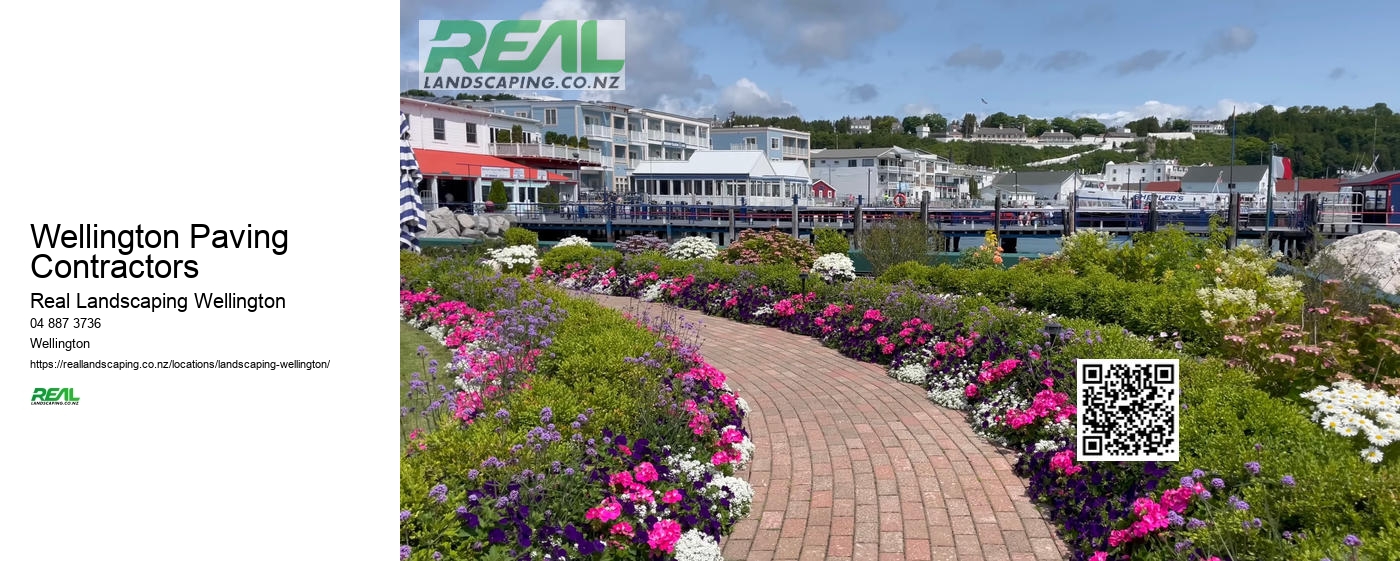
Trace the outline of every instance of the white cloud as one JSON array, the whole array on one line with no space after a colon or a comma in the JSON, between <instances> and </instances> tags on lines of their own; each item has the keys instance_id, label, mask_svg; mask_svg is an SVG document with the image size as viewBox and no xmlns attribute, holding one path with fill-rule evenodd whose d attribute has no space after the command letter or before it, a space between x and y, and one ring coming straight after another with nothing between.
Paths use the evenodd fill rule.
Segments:
<instances>
[{"instance_id":1,"label":"white cloud","mask_svg":"<svg viewBox=\"0 0 1400 561\"><path fill-rule=\"evenodd\" d=\"M1246 52L1254 46L1257 40L1256 32L1248 28L1237 26L1222 30L1216 33L1208 40L1203 48L1197 61L1201 61L1218 56L1224 56Z\"/></svg>"},{"instance_id":2,"label":"white cloud","mask_svg":"<svg viewBox=\"0 0 1400 561\"><path fill-rule=\"evenodd\" d=\"M1166 103L1159 101L1151 100L1134 107L1115 111L1099 112L1079 112L1071 115L1075 118L1088 117L1099 120L1111 126L1117 126L1132 121L1152 116L1165 119L1216 120L1229 119L1232 110L1242 113L1255 111L1262 108L1266 104L1254 102L1244 102L1228 99L1223 99L1210 106L1197 106L1193 107ZM1283 107L1275 106L1276 110L1283 110Z\"/></svg>"},{"instance_id":3,"label":"white cloud","mask_svg":"<svg viewBox=\"0 0 1400 561\"><path fill-rule=\"evenodd\" d=\"M706 11L717 14L746 31L763 47L765 55L775 63L796 65L803 70L821 67L833 61L856 59L867 56L864 50L872 37L896 30L902 23L893 7L886 5L886 0L869 0L865 2L819 1L795 1L709 0Z\"/></svg>"},{"instance_id":4,"label":"white cloud","mask_svg":"<svg viewBox=\"0 0 1400 561\"><path fill-rule=\"evenodd\" d=\"M719 97L713 107L713 112L723 117L728 115L731 111L741 115L774 116L790 116L799 114L797 107L792 103L782 99L780 94L771 94L747 78L741 78L733 84L726 87L720 92Z\"/></svg>"},{"instance_id":5,"label":"white cloud","mask_svg":"<svg viewBox=\"0 0 1400 561\"><path fill-rule=\"evenodd\" d=\"M937 114L938 112L937 108L933 106L929 106L921 103L907 103L902 106L901 111L901 116L922 116L928 114Z\"/></svg>"}]
</instances>

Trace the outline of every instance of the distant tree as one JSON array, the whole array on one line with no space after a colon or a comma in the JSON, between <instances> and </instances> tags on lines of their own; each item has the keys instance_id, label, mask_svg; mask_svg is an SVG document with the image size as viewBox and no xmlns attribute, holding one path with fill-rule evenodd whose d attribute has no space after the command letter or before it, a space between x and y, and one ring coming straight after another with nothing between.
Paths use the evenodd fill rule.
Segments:
<instances>
[{"instance_id":1,"label":"distant tree","mask_svg":"<svg viewBox=\"0 0 1400 561\"><path fill-rule=\"evenodd\" d=\"M1079 130L1074 120L1066 117L1056 117L1051 120L1050 125L1052 128L1065 132L1079 136Z\"/></svg>"},{"instance_id":2,"label":"distant tree","mask_svg":"<svg viewBox=\"0 0 1400 561\"><path fill-rule=\"evenodd\" d=\"M835 132L839 134L849 134L851 130L852 119L848 117L843 117L835 122Z\"/></svg>"},{"instance_id":3,"label":"distant tree","mask_svg":"<svg viewBox=\"0 0 1400 561\"><path fill-rule=\"evenodd\" d=\"M558 134L552 131L546 131L544 134L544 142L547 144L558 144L557 139Z\"/></svg>"},{"instance_id":4,"label":"distant tree","mask_svg":"<svg viewBox=\"0 0 1400 561\"><path fill-rule=\"evenodd\" d=\"M970 177L968 181L969 189L969 194L971 198L975 199L980 198L979 186L976 177Z\"/></svg>"},{"instance_id":5,"label":"distant tree","mask_svg":"<svg viewBox=\"0 0 1400 561\"><path fill-rule=\"evenodd\" d=\"M511 143L511 131L504 129L497 129L495 135L495 139L497 143Z\"/></svg>"},{"instance_id":6,"label":"distant tree","mask_svg":"<svg viewBox=\"0 0 1400 561\"><path fill-rule=\"evenodd\" d=\"M1032 119L1028 116L1024 114L1019 114L1015 119L1012 126L1023 130L1027 130L1031 123Z\"/></svg>"},{"instance_id":7,"label":"distant tree","mask_svg":"<svg viewBox=\"0 0 1400 561\"><path fill-rule=\"evenodd\" d=\"M1153 133L1160 132L1161 127L1158 118L1154 116L1151 116L1127 123L1127 128L1137 136L1145 136L1149 133Z\"/></svg>"},{"instance_id":8,"label":"distant tree","mask_svg":"<svg viewBox=\"0 0 1400 561\"><path fill-rule=\"evenodd\" d=\"M901 122L904 132L908 134L914 134L917 127L924 124L922 117L914 116L905 116Z\"/></svg>"},{"instance_id":9,"label":"distant tree","mask_svg":"<svg viewBox=\"0 0 1400 561\"><path fill-rule=\"evenodd\" d=\"M913 217L875 223L870 228L862 247L862 252L871 264L873 273L878 276L894 265L908 261L926 263L930 254L937 251L941 246L939 233L923 221Z\"/></svg>"},{"instance_id":10,"label":"distant tree","mask_svg":"<svg viewBox=\"0 0 1400 561\"><path fill-rule=\"evenodd\" d=\"M899 121L898 119L892 116L882 116L878 117L872 118L871 128L872 132L888 132L898 125Z\"/></svg>"},{"instance_id":11,"label":"distant tree","mask_svg":"<svg viewBox=\"0 0 1400 561\"><path fill-rule=\"evenodd\" d=\"M937 133L946 132L948 125L947 118L940 114L931 114L923 115L923 124L929 126L932 132Z\"/></svg>"},{"instance_id":12,"label":"distant tree","mask_svg":"<svg viewBox=\"0 0 1400 561\"><path fill-rule=\"evenodd\" d=\"M977 118L975 114L971 113L966 113L962 120L960 131L965 137L970 138L975 131L977 126Z\"/></svg>"},{"instance_id":13,"label":"distant tree","mask_svg":"<svg viewBox=\"0 0 1400 561\"><path fill-rule=\"evenodd\" d=\"M589 142L586 137L578 138L577 143L579 148L586 149L590 148Z\"/></svg>"},{"instance_id":14,"label":"distant tree","mask_svg":"<svg viewBox=\"0 0 1400 561\"><path fill-rule=\"evenodd\" d=\"M1184 119L1172 119L1168 128L1175 132L1191 132L1191 125L1190 120Z\"/></svg>"},{"instance_id":15,"label":"distant tree","mask_svg":"<svg viewBox=\"0 0 1400 561\"><path fill-rule=\"evenodd\" d=\"M1050 130L1050 123L1044 119L1033 119L1030 122L1026 130L1027 135L1033 137L1037 137Z\"/></svg>"},{"instance_id":16,"label":"distant tree","mask_svg":"<svg viewBox=\"0 0 1400 561\"><path fill-rule=\"evenodd\" d=\"M412 89L401 92L401 97L436 97L435 95L427 91L419 89Z\"/></svg>"},{"instance_id":17,"label":"distant tree","mask_svg":"<svg viewBox=\"0 0 1400 561\"><path fill-rule=\"evenodd\" d=\"M517 143L524 143L524 133L521 125L513 125L510 131L510 142Z\"/></svg>"},{"instance_id":18,"label":"distant tree","mask_svg":"<svg viewBox=\"0 0 1400 561\"><path fill-rule=\"evenodd\" d=\"M577 148L579 147L578 137L569 135L571 136L564 137L562 140L565 145L570 147Z\"/></svg>"},{"instance_id":19,"label":"distant tree","mask_svg":"<svg viewBox=\"0 0 1400 561\"><path fill-rule=\"evenodd\" d=\"M986 128L1007 127L1013 126L1016 119L1003 112L998 112L989 116L981 122L981 126Z\"/></svg>"},{"instance_id":20,"label":"distant tree","mask_svg":"<svg viewBox=\"0 0 1400 561\"><path fill-rule=\"evenodd\" d=\"M1096 119L1088 117L1084 117L1075 121L1075 125L1079 135L1104 135L1107 131L1107 126Z\"/></svg>"}]
</instances>

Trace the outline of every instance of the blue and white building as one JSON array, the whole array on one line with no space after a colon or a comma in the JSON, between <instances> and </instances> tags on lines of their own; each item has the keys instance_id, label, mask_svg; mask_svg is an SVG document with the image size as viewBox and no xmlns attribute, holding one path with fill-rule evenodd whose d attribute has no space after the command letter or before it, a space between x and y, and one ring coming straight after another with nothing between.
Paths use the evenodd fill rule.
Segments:
<instances>
[{"instance_id":1,"label":"blue and white building","mask_svg":"<svg viewBox=\"0 0 1400 561\"><path fill-rule=\"evenodd\" d=\"M631 175L643 161L683 161L710 147L710 126L707 120L682 116L610 102L574 100L536 100L460 101L460 105L539 121L543 131L586 139L590 148L601 150L602 160L598 165L581 167L576 175L582 190L595 193L623 193L633 191Z\"/></svg>"},{"instance_id":2,"label":"blue and white building","mask_svg":"<svg viewBox=\"0 0 1400 561\"><path fill-rule=\"evenodd\" d=\"M695 152L687 161L650 160L642 162L632 175L634 189L649 200L657 203L712 204L721 205L744 204L748 206L790 206L795 193L804 204L813 204L810 174L804 163L796 160L770 160L764 151L711 150Z\"/></svg>"},{"instance_id":3,"label":"blue and white building","mask_svg":"<svg viewBox=\"0 0 1400 561\"><path fill-rule=\"evenodd\" d=\"M779 128L755 125L718 128L712 129L710 147L715 150L724 150L763 151L770 160L790 160L801 161L806 167L811 168L810 133Z\"/></svg>"}]
</instances>

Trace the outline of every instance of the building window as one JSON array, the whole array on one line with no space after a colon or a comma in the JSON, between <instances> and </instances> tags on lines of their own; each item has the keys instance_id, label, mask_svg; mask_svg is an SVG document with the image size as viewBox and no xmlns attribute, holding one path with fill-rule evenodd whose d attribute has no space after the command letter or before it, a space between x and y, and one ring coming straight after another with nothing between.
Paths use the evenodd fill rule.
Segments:
<instances>
[{"instance_id":1,"label":"building window","mask_svg":"<svg viewBox=\"0 0 1400 561\"><path fill-rule=\"evenodd\" d=\"M434 140L445 140L445 119L439 118L433 118L434 136Z\"/></svg>"},{"instance_id":2,"label":"building window","mask_svg":"<svg viewBox=\"0 0 1400 561\"><path fill-rule=\"evenodd\" d=\"M857 167L857 160L853 159L852 159L848 161L848 167L852 168Z\"/></svg>"},{"instance_id":3,"label":"building window","mask_svg":"<svg viewBox=\"0 0 1400 561\"><path fill-rule=\"evenodd\" d=\"M466 123L466 143L473 144L477 143L477 125L474 123Z\"/></svg>"},{"instance_id":4,"label":"building window","mask_svg":"<svg viewBox=\"0 0 1400 561\"><path fill-rule=\"evenodd\" d=\"M529 118L530 116L529 112L527 111L520 111L515 113L517 117L525 118Z\"/></svg>"},{"instance_id":5,"label":"building window","mask_svg":"<svg viewBox=\"0 0 1400 561\"><path fill-rule=\"evenodd\" d=\"M862 167L872 167L875 165L873 159L864 159L862 162Z\"/></svg>"},{"instance_id":6,"label":"building window","mask_svg":"<svg viewBox=\"0 0 1400 561\"><path fill-rule=\"evenodd\" d=\"M772 138L770 144L771 149L778 149L779 147L779 139L775 138Z\"/></svg>"},{"instance_id":7,"label":"building window","mask_svg":"<svg viewBox=\"0 0 1400 561\"><path fill-rule=\"evenodd\" d=\"M614 117L613 122L613 128L620 130L624 130L626 126L626 122L624 118L620 117Z\"/></svg>"},{"instance_id":8,"label":"building window","mask_svg":"<svg viewBox=\"0 0 1400 561\"><path fill-rule=\"evenodd\" d=\"M544 124L549 125L557 125L557 109L546 109L544 113Z\"/></svg>"}]
</instances>

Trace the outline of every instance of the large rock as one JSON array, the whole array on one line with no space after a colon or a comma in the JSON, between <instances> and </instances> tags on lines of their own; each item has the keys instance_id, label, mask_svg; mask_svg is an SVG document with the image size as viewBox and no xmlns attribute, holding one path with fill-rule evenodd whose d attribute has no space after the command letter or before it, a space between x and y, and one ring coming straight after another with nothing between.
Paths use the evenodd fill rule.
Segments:
<instances>
[{"instance_id":1,"label":"large rock","mask_svg":"<svg viewBox=\"0 0 1400 561\"><path fill-rule=\"evenodd\" d=\"M461 231L473 230L476 229L476 222L474 216L467 214L457 214L456 219L459 225Z\"/></svg>"},{"instance_id":2,"label":"large rock","mask_svg":"<svg viewBox=\"0 0 1400 561\"><path fill-rule=\"evenodd\" d=\"M1380 289L1393 294L1400 294L1400 233L1387 230L1376 230L1362 234L1347 237L1328 246L1314 260L1315 266L1322 259L1329 258L1343 266L1342 279L1361 276L1373 281Z\"/></svg>"},{"instance_id":3,"label":"large rock","mask_svg":"<svg viewBox=\"0 0 1400 561\"><path fill-rule=\"evenodd\" d=\"M504 218L499 215L490 215L485 217L484 217L486 224L484 228L482 228L487 235L494 236L501 236L504 230L502 226L505 222Z\"/></svg>"},{"instance_id":4,"label":"large rock","mask_svg":"<svg viewBox=\"0 0 1400 561\"><path fill-rule=\"evenodd\" d=\"M479 230L473 229L465 229L460 232L460 237L464 238L468 238L478 240L484 240L486 237L485 233Z\"/></svg>"},{"instance_id":5,"label":"large rock","mask_svg":"<svg viewBox=\"0 0 1400 561\"><path fill-rule=\"evenodd\" d=\"M437 233L444 235L457 236L461 228L457 220L456 216L451 210L444 207L436 209L427 213L427 219L436 226Z\"/></svg>"}]
</instances>

